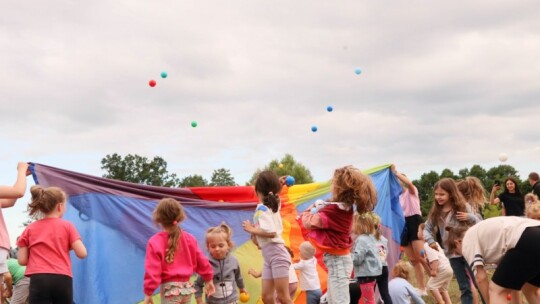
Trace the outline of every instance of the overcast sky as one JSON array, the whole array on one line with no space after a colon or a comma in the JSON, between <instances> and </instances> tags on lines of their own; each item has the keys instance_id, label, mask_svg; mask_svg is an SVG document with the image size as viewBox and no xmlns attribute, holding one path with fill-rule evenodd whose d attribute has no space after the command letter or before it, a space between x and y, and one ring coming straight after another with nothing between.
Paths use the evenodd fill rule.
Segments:
<instances>
[{"instance_id":1,"label":"overcast sky","mask_svg":"<svg viewBox=\"0 0 540 304\"><path fill-rule=\"evenodd\" d=\"M235 1L48 1L4 1L0 22L0 184L11 184L15 181L17 160L30 161L94 175L101 175L100 159L110 153L164 157L170 170L182 177L197 173L208 179L215 168L228 168L239 184L245 183L256 169L289 153L309 168L318 182L329 179L335 168L349 163L364 169L391 162L414 179L431 170L470 168L475 163L488 169L499 164L499 153L508 154L508 163L518 169L522 178L532 171L540 171L540 3L536 1ZM13 240L20 233L28 195L13 208L3 211ZM158 82L155 88L147 84L152 78ZM166 79L159 78L162 71L169 73ZM357 67L363 69L360 75L354 74ZM199 122L196 128L191 127L191 121ZM335 110L327 113L328 104Z\"/></svg>"}]
</instances>

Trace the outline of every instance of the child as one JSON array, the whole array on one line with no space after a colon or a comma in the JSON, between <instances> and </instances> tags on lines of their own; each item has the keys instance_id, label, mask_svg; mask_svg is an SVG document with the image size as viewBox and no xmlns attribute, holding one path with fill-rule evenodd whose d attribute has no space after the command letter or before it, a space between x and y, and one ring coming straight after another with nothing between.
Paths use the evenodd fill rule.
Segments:
<instances>
[{"instance_id":1,"label":"child","mask_svg":"<svg viewBox=\"0 0 540 304\"><path fill-rule=\"evenodd\" d=\"M533 219L540 220L540 202L536 201L538 202L533 202L533 203L527 206L526 213L526 217L529 218Z\"/></svg>"},{"instance_id":2,"label":"child","mask_svg":"<svg viewBox=\"0 0 540 304\"><path fill-rule=\"evenodd\" d=\"M432 249L439 250L440 245L446 242L447 235L446 226L456 226L466 224L472 225L480 221L480 218L474 213L457 188L454 180L447 178L442 178L434 185L434 197L435 201L432 206L423 232L425 240ZM455 252L449 252L447 248L443 248L445 253L449 259L461 292L461 302L464 304L473 304L473 298L470 281L470 276L467 264L464 258Z\"/></svg>"},{"instance_id":3,"label":"child","mask_svg":"<svg viewBox=\"0 0 540 304\"><path fill-rule=\"evenodd\" d=\"M0 262L0 274L2 274L8 272L6 263L10 248L10 243L9 236L2 212L2 208L8 208L14 206L17 199L23 197L26 190L26 178L28 168L28 164L24 162L19 162L17 166L17 178L15 184L12 186L4 186L0 185ZM2 280L2 276L0 275L0 303L3 303L4 295Z\"/></svg>"},{"instance_id":4,"label":"child","mask_svg":"<svg viewBox=\"0 0 540 304\"><path fill-rule=\"evenodd\" d=\"M532 193L528 193L524 196L524 200L525 202L526 208L531 205L536 203L540 203L540 201L536 195L537 194Z\"/></svg>"},{"instance_id":5,"label":"child","mask_svg":"<svg viewBox=\"0 0 540 304\"><path fill-rule=\"evenodd\" d=\"M487 197L485 189L480 179L476 177L472 176L468 176L463 180L458 181L457 184L458 189L463 196L466 202L470 204L474 213L483 219L483 210L487 201Z\"/></svg>"},{"instance_id":6,"label":"child","mask_svg":"<svg viewBox=\"0 0 540 304\"><path fill-rule=\"evenodd\" d=\"M210 255L209 261L212 266L214 274L213 280L216 290L214 294L206 298L206 303L213 304L221 304L236 303L239 298L237 287L243 293L247 293L241 273L238 261L230 252L233 246L232 237L232 230L227 224L223 223L216 227L212 227L207 230L206 237L206 243L208 251ZM204 280L200 275L195 282L195 296L198 304L203 303L202 296Z\"/></svg>"},{"instance_id":7,"label":"child","mask_svg":"<svg viewBox=\"0 0 540 304\"><path fill-rule=\"evenodd\" d=\"M377 241L376 245L382 265L382 271L381 275L376 277L376 284L379 290L381 298L385 304L392 304L392 302L388 289L389 274L387 261L388 241L382 234L381 229L381 219L376 213L372 213L374 222L374 236ZM421 237L420 240L424 240Z\"/></svg>"},{"instance_id":8,"label":"child","mask_svg":"<svg viewBox=\"0 0 540 304\"><path fill-rule=\"evenodd\" d=\"M25 276L26 267L19 264L16 259L10 258L7 262L9 272L4 275L8 289L5 294L5 298L11 298L10 304L28 304L29 290L30 278ZM6 281L6 277L8 278Z\"/></svg>"},{"instance_id":9,"label":"child","mask_svg":"<svg viewBox=\"0 0 540 304\"><path fill-rule=\"evenodd\" d=\"M43 188L37 184L31 188L31 201L28 207L30 217L42 217L26 227L24 231L17 241L18 251L18 261L20 265L27 266L25 275L30 277L30 288L29 299L30 303L73 303L73 289L71 263L69 251L73 250L79 259L87 257L87 252L78 232L72 223L61 219L66 210L66 194L59 188L55 187Z\"/></svg>"},{"instance_id":10,"label":"child","mask_svg":"<svg viewBox=\"0 0 540 304\"><path fill-rule=\"evenodd\" d=\"M289 268L289 293L291 300L294 300L296 293L298 289L298 277L295 270L294 266L292 265L292 261L294 258L294 254L291 249L287 246L285 246L285 247L289 254L291 259L291 264ZM280 302L276 295L276 304L280 304Z\"/></svg>"},{"instance_id":11,"label":"child","mask_svg":"<svg viewBox=\"0 0 540 304\"><path fill-rule=\"evenodd\" d=\"M405 226L401 240L401 245L407 257L413 266L416 281L419 291L422 295L426 295L425 288L424 271L420 262L422 258L418 255L425 241L417 239L417 233L419 225L423 222L418 190L411 181L402 173L396 170L395 165L391 165L390 169L398 180L403 190L399 197L400 204L405 218Z\"/></svg>"},{"instance_id":12,"label":"child","mask_svg":"<svg viewBox=\"0 0 540 304\"><path fill-rule=\"evenodd\" d=\"M161 300L162 304L190 303L192 294L196 291L189 279L195 271L205 280L206 296L214 295L213 272L212 267L200 249L194 236L182 230L179 225L186 217L184 210L179 202L171 198L161 199L153 212L153 220L164 229L150 238L147 245L145 261L144 290L144 304L153 303L152 296L156 288L160 286Z\"/></svg>"},{"instance_id":13,"label":"child","mask_svg":"<svg viewBox=\"0 0 540 304\"><path fill-rule=\"evenodd\" d=\"M319 304L322 294L320 286L320 281L317 270L317 259L314 257L316 250L311 244L310 242L306 241L301 244L299 248L301 260L297 263L293 264L294 270L300 270L300 290L306 291L306 304Z\"/></svg>"},{"instance_id":14,"label":"child","mask_svg":"<svg viewBox=\"0 0 540 304\"><path fill-rule=\"evenodd\" d=\"M394 277L389 283L389 291L393 304L410 304L412 299L413 304L425 304L425 303L412 285L408 282L409 276L409 266L408 262L403 261L399 261L394 267L392 271L392 276Z\"/></svg>"},{"instance_id":15,"label":"child","mask_svg":"<svg viewBox=\"0 0 540 304\"><path fill-rule=\"evenodd\" d=\"M353 232L357 237L354 243L352 257L354 268L354 275L357 279L361 292L361 296L365 304L375 304L375 296L374 291L376 280L376 278L382 274L382 264L379 252L378 251L377 240L374 235L375 229L375 224L371 213L366 213L360 214L356 213L354 216L354 221Z\"/></svg>"},{"instance_id":16,"label":"child","mask_svg":"<svg viewBox=\"0 0 540 304\"><path fill-rule=\"evenodd\" d=\"M279 196L282 186L285 182L284 178L279 179L273 171L267 170L261 172L258 176L255 182L255 191L260 201L256 208L253 220L253 224L248 220L244 221L242 225L245 231L255 236L257 245L261 248L264 262L262 273L262 292L263 302L273 304L274 302L274 290L281 304L293 304L289 294L289 271L291 263L290 256L286 249L281 235L283 231L282 220L280 214L280 209L281 205Z\"/></svg>"},{"instance_id":17,"label":"child","mask_svg":"<svg viewBox=\"0 0 540 304\"><path fill-rule=\"evenodd\" d=\"M427 283L427 290L430 291L438 304L452 304L448 291L448 288L453 277L453 272L448 259L442 250L433 250L425 241L423 251L421 254L425 257L425 261L423 264L430 275L430 277ZM418 233L419 239L423 239L423 234L424 224L421 224ZM437 247L441 247L440 246L437 242Z\"/></svg>"},{"instance_id":18,"label":"child","mask_svg":"<svg viewBox=\"0 0 540 304\"><path fill-rule=\"evenodd\" d=\"M462 254L475 272L480 292L487 303L507 303L507 295L510 290L517 291L522 290L529 303L540 303L540 283L540 261L538 257L540 253L540 222L536 220L518 217L494 217L485 220L471 227L467 231L462 227L452 227L449 232L448 242L454 245L456 251ZM497 264L497 267L490 280L484 267L487 264Z\"/></svg>"},{"instance_id":19,"label":"child","mask_svg":"<svg viewBox=\"0 0 540 304\"><path fill-rule=\"evenodd\" d=\"M349 292L349 280L353 266L350 252L353 244L350 234L353 221L354 205L357 213L361 214L373 210L377 200L376 190L370 178L351 166L347 166L335 170L332 182L332 203L319 201L302 213L302 224L309 231L307 235L308 239L316 248L324 253L323 260L328 269L328 278L327 295L329 304L338 304L349 303L350 299ZM315 208L323 203L322 208ZM310 212L314 208L316 212Z\"/></svg>"}]
</instances>

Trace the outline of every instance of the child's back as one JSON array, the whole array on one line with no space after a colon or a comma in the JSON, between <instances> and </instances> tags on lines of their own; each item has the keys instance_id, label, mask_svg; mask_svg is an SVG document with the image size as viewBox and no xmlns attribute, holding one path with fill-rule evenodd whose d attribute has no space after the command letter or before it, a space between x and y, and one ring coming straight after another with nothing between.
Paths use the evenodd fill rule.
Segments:
<instances>
[{"instance_id":1,"label":"child's back","mask_svg":"<svg viewBox=\"0 0 540 304\"><path fill-rule=\"evenodd\" d=\"M400 277L396 277L389 282L389 293L393 304L410 304L411 302L417 304L423 304L425 303L422 299L418 294L413 286L406 280Z\"/></svg>"}]
</instances>

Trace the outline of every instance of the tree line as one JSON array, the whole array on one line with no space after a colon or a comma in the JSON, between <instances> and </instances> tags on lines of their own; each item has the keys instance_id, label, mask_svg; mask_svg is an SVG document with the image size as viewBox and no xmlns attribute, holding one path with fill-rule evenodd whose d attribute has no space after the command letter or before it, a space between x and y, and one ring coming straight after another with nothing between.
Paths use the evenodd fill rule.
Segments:
<instances>
[{"instance_id":1,"label":"tree line","mask_svg":"<svg viewBox=\"0 0 540 304\"><path fill-rule=\"evenodd\" d=\"M187 175L181 178L175 173L170 173L167 167L167 163L161 156L156 156L152 159L134 154L129 154L123 157L115 152L114 154L106 155L101 161L101 169L105 171L102 177L149 185L167 187L194 187L217 186L234 186L238 185L229 169L223 168L214 169L209 180L198 174ZM488 196L496 179L502 183L506 177L514 177L518 183L521 193L531 192L532 188L525 177L523 181L514 167L503 164L485 170L481 165L474 165L470 168L464 168L455 173L448 168L444 169L439 173L433 170L423 174L417 179L412 181L418 190L421 204L421 208L423 216L427 215L433 203L434 184L441 178L450 178L457 180L470 176L475 176L481 180ZM249 181L245 181L245 185L251 185L260 171L265 170L274 170L279 176L286 175L293 175L297 184L313 183L313 178L309 169L302 164L296 161L292 155L286 153L282 158L272 160L261 168L256 169ZM497 214L501 211L498 206L486 205L485 216L489 217Z\"/></svg>"}]
</instances>

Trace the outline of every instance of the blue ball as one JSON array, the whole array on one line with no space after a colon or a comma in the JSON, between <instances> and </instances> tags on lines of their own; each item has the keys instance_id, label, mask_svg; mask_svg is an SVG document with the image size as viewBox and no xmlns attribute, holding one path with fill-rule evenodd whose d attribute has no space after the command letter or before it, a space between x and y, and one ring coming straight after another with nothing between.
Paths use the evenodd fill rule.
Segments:
<instances>
[{"instance_id":1,"label":"blue ball","mask_svg":"<svg viewBox=\"0 0 540 304\"><path fill-rule=\"evenodd\" d=\"M317 126L312 126L311 128L312 132L317 132L318 129Z\"/></svg>"},{"instance_id":2,"label":"blue ball","mask_svg":"<svg viewBox=\"0 0 540 304\"><path fill-rule=\"evenodd\" d=\"M286 184L287 186L291 186L294 185L295 181L294 177L293 177L289 175L289 176L286 177Z\"/></svg>"},{"instance_id":3,"label":"blue ball","mask_svg":"<svg viewBox=\"0 0 540 304\"><path fill-rule=\"evenodd\" d=\"M167 78L168 75L167 72L166 73L165 71L161 73L161 77L163 78Z\"/></svg>"},{"instance_id":4,"label":"blue ball","mask_svg":"<svg viewBox=\"0 0 540 304\"><path fill-rule=\"evenodd\" d=\"M363 71L359 68L356 68L355 70L355 74L360 75L362 72Z\"/></svg>"},{"instance_id":5,"label":"blue ball","mask_svg":"<svg viewBox=\"0 0 540 304\"><path fill-rule=\"evenodd\" d=\"M333 107L331 106L327 106L327 110L328 112L332 112L333 111Z\"/></svg>"}]
</instances>

